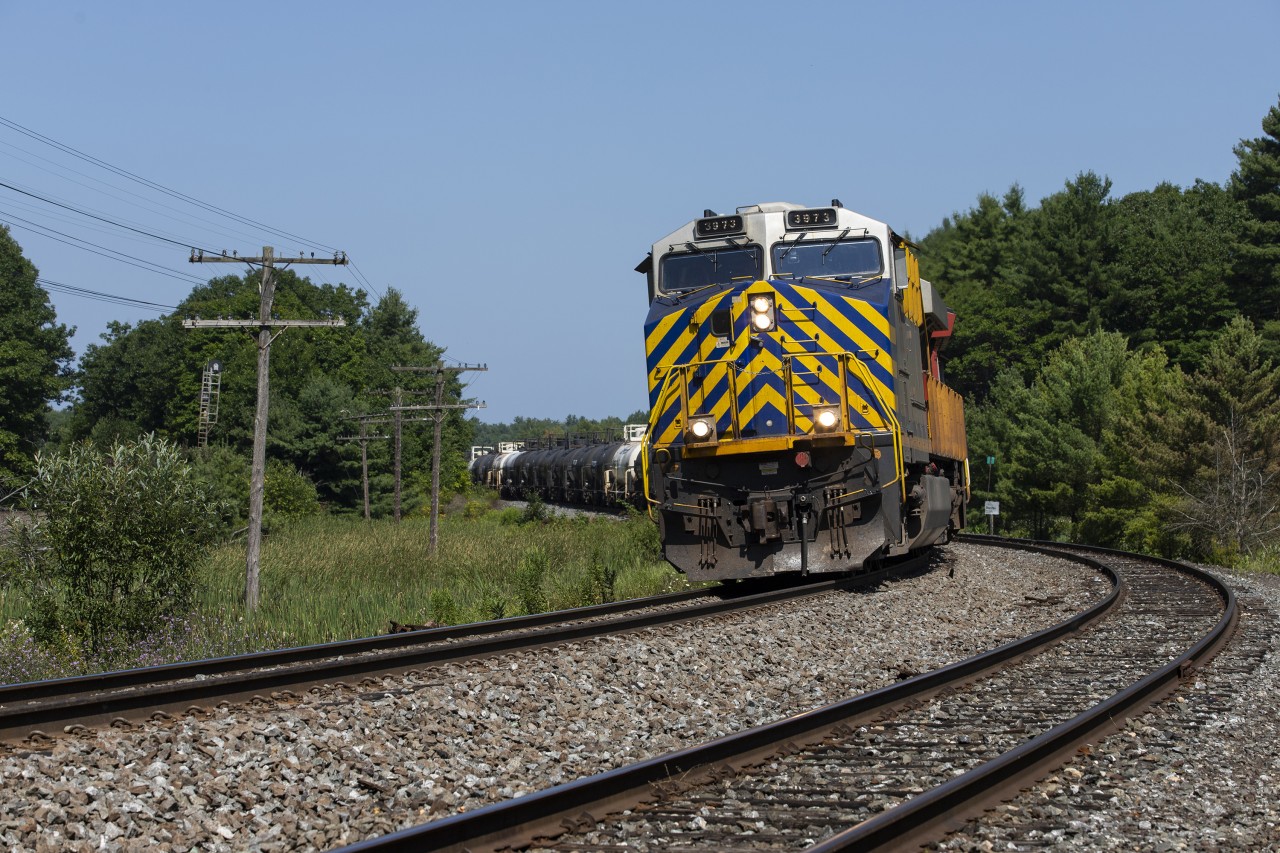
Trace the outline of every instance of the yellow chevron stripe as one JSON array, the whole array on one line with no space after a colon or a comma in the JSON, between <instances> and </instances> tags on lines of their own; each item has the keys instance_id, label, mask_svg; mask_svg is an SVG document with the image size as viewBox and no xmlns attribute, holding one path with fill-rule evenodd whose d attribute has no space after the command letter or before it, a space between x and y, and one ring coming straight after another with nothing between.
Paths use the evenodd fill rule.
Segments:
<instances>
[{"instance_id":1,"label":"yellow chevron stripe","mask_svg":"<svg viewBox=\"0 0 1280 853\"><path fill-rule=\"evenodd\" d=\"M719 382L721 377L726 375L729 367L724 361L706 367L707 374L705 378L696 383L692 383L689 392L689 403L691 410L690 414L704 412L708 409L706 394Z\"/></svg>"},{"instance_id":2,"label":"yellow chevron stripe","mask_svg":"<svg viewBox=\"0 0 1280 853\"><path fill-rule=\"evenodd\" d=\"M873 344L869 337L842 312L848 310L854 310L888 339L890 333L887 319L865 301L843 297L843 305L830 302L814 294L813 303L817 311L853 343L855 347L869 353L876 350L875 362L892 376L893 364L889 354L884 348ZM892 390L873 376L876 393L890 406L895 405L895 396ZM780 307L786 316L803 318L808 312L781 298L780 293L778 297ZM817 331L816 326L801 319L799 323L802 329L808 332L811 340L815 338ZM797 342L796 348L786 347L790 354L797 354L804 351Z\"/></svg>"},{"instance_id":3,"label":"yellow chevron stripe","mask_svg":"<svg viewBox=\"0 0 1280 853\"><path fill-rule=\"evenodd\" d=\"M819 307L824 318L833 324L859 348L869 353L874 350L878 350L875 360L882 368L892 374L893 364L888 352L884 348L873 343L869 337L845 315L844 310L855 310L863 317L873 321L877 319L881 321L876 328L883 328L884 334L888 337L887 324L882 317L872 308L865 303L857 300L845 299L845 307L829 303L819 303Z\"/></svg>"},{"instance_id":4,"label":"yellow chevron stripe","mask_svg":"<svg viewBox=\"0 0 1280 853\"><path fill-rule=\"evenodd\" d=\"M740 409L742 422L747 422L754 418L758 411L766 405L772 403L781 413L786 411L786 401L773 385L765 385L756 392L744 407Z\"/></svg>"},{"instance_id":5,"label":"yellow chevron stripe","mask_svg":"<svg viewBox=\"0 0 1280 853\"><path fill-rule=\"evenodd\" d=\"M646 340L646 354L650 354L680 318L687 318L688 324L657 364L649 376L649 385L650 393L661 381L661 377L672 367L676 365L676 359L688 346L701 326L709 320L710 314L718 308L728 295L727 291L716 296L694 309L691 316L688 311L677 312L663 319ZM707 335L695 360L704 361L710 359L710 353L714 350L715 338Z\"/></svg>"},{"instance_id":6,"label":"yellow chevron stripe","mask_svg":"<svg viewBox=\"0 0 1280 853\"><path fill-rule=\"evenodd\" d=\"M683 317L686 312L685 308L673 312L662 319L655 327L646 340L646 353L650 353L666 335L679 319Z\"/></svg>"}]
</instances>

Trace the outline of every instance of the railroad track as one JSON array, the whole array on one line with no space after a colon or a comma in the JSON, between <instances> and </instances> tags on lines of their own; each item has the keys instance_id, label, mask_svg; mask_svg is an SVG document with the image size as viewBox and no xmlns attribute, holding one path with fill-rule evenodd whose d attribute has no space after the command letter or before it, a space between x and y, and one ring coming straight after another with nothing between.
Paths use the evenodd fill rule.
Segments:
<instances>
[{"instance_id":1,"label":"railroad track","mask_svg":"<svg viewBox=\"0 0 1280 853\"><path fill-rule=\"evenodd\" d=\"M1031 548L1081 561L1112 576L1114 587L1107 599L1064 623L968 660L845 701L675 753L354 845L349 850L491 849L532 843L541 850L670 849L758 850L807 848L818 851L896 849L927 842L1066 761L1080 746L1116 730L1122 721L1169 691L1225 644L1237 616L1233 593L1212 576L1179 564L1094 549L969 537L992 546Z\"/></svg>"},{"instance_id":2,"label":"railroad track","mask_svg":"<svg viewBox=\"0 0 1280 853\"><path fill-rule=\"evenodd\" d=\"M307 690L410 672L420 667L466 660L685 621L879 583L888 577L920 570L926 561L917 559L853 578L784 586L770 579L482 623L409 632L313 646L32 683L0 686L0 744L39 743L66 734L83 734L103 725L124 726L181 713L212 715L228 703L255 702L290 703Z\"/></svg>"}]
</instances>

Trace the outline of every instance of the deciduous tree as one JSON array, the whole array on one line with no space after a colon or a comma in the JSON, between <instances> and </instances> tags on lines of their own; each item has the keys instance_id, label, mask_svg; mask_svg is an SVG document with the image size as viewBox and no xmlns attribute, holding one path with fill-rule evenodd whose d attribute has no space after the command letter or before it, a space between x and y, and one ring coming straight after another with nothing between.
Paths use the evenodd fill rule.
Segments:
<instances>
[{"instance_id":1,"label":"deciduous tree","mask_svg":"<svg viewBox=\"0 0 1280 853\"><path fill-rule=\"evenodd\" d=\"M70 383L72 351L68 340L74 330L56 322L56 315L45 290L38 285L38 269L24 255L5 227L0 226L0 498L18 487L34 471L33 458L47 434L46 414L52 402L61 400Z\"/></svg>"}]
</instances>

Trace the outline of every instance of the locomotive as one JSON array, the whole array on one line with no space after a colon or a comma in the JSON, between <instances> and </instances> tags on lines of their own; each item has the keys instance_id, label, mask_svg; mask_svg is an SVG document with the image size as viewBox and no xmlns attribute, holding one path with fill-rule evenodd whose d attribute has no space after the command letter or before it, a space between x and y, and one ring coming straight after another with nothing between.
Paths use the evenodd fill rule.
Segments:
<instances>
[{"instance_id":1,"label":"locomotive","mask_svg":"<svg viewBox=\"0 0 1280 853\"><path fill-rule=\"evenodd\" d=\"M659 240L636 270L647 276L650 305L644 328L651 415L641 457L646 500L659 523L665 558L694 581L789 573L849 572L874 567L885 559L942 542L963 525L970 492L962 397L943 383L938 356L956 322L936 289L919 275L916 247L883 223L846 209L835 199L825 208L772 202L745 206L726 216L710 210Z\"/></svg>"},{"instance_id":2,"label":"locomotive","mask_svg":"<svg viewBox=\"0 0 1280 853\"><path fill-rule=\"evenodd\" d=\"M867 570L890 558L946 541L964 522L970 489L962 397L943 382L939 354L954 329L955 317L931 283L920 278L915 247L885 224L848 210L835 198L827 208L775 202L745 206L726 216L710 210L656 242L636 271L646 274L650 307L644 325L650 417L647 426L629 426L622 442L535 448L510 445L472 455L471 478L511 499L533 493L550 502L647 505L658 522L665 558L693 581Z\"/></svg>"}]
</instances>

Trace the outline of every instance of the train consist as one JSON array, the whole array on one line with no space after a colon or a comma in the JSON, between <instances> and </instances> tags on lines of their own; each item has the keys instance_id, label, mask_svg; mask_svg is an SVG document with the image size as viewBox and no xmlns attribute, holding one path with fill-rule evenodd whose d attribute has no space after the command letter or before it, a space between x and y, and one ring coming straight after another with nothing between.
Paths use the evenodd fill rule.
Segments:
<instances>
[{"instance_id":1,"label":"train consist","mask_svg":"<svg viewBox=\"0 0 1280 853\"><path fill-rule=\"evenodd\" d=\"M828 207L809 208L787 202L750 205L723 216L709 210L656 242L637 270L647 276L650 307L644 326L651 415L643 441L561 452L562 457L490 454L472 462L473 476L515 497L532 488L547 499L606 504L642 496L658 521L666 559L695 581L788 573L849 572L946 540L963 522L970 493L962 398L943 383L938 354L956 322L935 288L920 278L913 246L887 226L833 202Z\"/></svg>"},{"instance_id":2,"label":"train consist","mask_svg":"<svg viewBox=\"0 0 1280 853\"><path fill-rule=\"evenodd\" d=\"M626 504L642 507L644 503L642 452L645 425L627 425L623 430L622 441L601 441L597 439L561 439L545 442L513 442L500 444L497 448L473 447L470 471L473 482L494 489L504 498L519 499L533 494L548 502L610 507Z\"/></svg>"}]
</instances>

